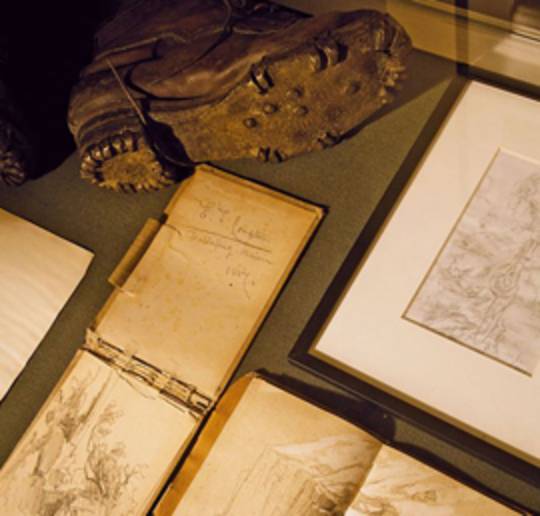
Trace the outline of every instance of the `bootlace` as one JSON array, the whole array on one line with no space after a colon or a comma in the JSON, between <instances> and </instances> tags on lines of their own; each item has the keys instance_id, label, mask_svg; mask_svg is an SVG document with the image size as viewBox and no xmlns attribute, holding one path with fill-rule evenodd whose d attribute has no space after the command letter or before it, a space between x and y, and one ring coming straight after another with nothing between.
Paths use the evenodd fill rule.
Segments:
<instances>
[{"instance_id":1,"label":"bootlace","mask_svg":"<svg viewBox=\"0 0 540 516\"><path fill-rule=\"evenodd\" d=\"M191 167L194 163L190 161L186 161L173 157L164 149L165 145L162 144L157 136L156 131L152 131L151 127L152 125L150 120L136 101L118 72L116 68L109 58L106 58L107 63L110 68L124 95L127 99L135 113L137 117L140 121L145 135L146 135L148 144L157 155L163 158L167 161L179 167Z\"/></svg>"}]
</instances>

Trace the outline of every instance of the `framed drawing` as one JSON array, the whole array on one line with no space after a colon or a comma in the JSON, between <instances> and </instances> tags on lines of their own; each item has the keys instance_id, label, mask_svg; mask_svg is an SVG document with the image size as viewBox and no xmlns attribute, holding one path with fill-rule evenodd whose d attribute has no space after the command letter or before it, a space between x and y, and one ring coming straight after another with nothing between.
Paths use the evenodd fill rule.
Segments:
<instances>
[{"instance_id":1,"label":"framed drawing","mask_svg":"<svg viewBox=\"0 0 540 516\"><path fill-rule=\"evenodd\" d=\"M291 360L322 375L400 415L405 414L420 425L530 482L539 477L540 449L540 289L540 102L479 82L469 82L369 247L359 242L340 271L291 354Z\"/></svg>"}]
</instances>

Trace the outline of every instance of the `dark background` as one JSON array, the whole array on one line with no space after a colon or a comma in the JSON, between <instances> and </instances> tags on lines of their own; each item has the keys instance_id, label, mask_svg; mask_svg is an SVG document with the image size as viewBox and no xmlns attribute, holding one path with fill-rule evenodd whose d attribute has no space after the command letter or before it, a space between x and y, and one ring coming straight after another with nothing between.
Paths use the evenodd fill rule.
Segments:
<instances>
[{"instance_id":1,"label":"dark background","mask_svg":"<svg viewBox=\"0 0 540 516\"><path fill-rule=\"evenodd\" d=\"M93 42L93 34L101 22L114 14L121 4L122 0L88 0L49 2L32 2L16 0L5 4L0 21L0 54L5 62L0 71L9 88L13 99L22 115L33 144L39 151L39 163L35 172L38 176L59 167L75 147L65 121L70 92L77 79L81 67L91 61Z\"/></svg>"}]
</instances>

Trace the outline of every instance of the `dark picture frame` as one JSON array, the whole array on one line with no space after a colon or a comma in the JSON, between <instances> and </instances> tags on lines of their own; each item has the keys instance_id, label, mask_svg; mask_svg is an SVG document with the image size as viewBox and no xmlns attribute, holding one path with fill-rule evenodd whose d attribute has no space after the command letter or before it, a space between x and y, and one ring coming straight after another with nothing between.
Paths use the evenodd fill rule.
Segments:
<instances>
[{"instance_id":1,"label":"dark picture frame","mask_svg":"<svg viewBox=\"0 0 540 516\"><path fill-rule=\"evenodd\" d=\"M458 65L458 75L449 88L429 123L402 165L331 283L290 354L289 359L292 363L321 377L332 383L341 387L357 398L371 403L391 419L402 420L468 454L519 479L533 487L540 485L540 470L535 464L488 440L481 438L459 425L453 424L428 408L365 377L353 369L315 354L313 350L351 284L355 274L369 254L374 241L382 231L401 194L406 190L417 167L430 144L430 135L433 136L433 126L441 126L454 105L468 79L481 79L484 84L504 85L505 90L520 93L534 99L540 98L535 90L515 83L497 75L479 73L469 65ZM413 450L412 454L422 459L422 450ZM453 471L453 476L465 477L463 473ZM522 510L534 510L534 508L518 506ZM447 466L443 463L439 468L444 470ZM492 496L499 494L491 492Z\"/></svg>"}]
</instances>

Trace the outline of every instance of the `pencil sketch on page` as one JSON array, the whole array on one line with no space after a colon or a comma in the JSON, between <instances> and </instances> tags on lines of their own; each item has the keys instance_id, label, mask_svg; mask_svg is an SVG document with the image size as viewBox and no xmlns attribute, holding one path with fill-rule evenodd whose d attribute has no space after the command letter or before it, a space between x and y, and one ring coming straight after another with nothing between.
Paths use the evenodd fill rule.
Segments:
<instances>
[{"instance_id":1,"label":"pencil sketch on page","mask_svg":"<svg viewBox=\"0 0 540 516\"><path fill-rule=\"evenodd\" d=\"M499 151L404 315L406 319L528 374L532 375L540 358L540 165L504 151Z\"/></svg>"},{"instance_id":2,"label":"pencil sketch on page","mask_svg":"<svg viewBox=\"0 0 540 516\"><path fill-rule=\"evenodd\" d=\"M108 402L105 395L112 376L105 379L86 371L85 375L76 376L52 400L38 426L23 443L15 455L5 466L0 487L0 505L6 513L24 516L77 516L88 514L101 516L132 515L135 504L132 482L133 477L144 475L144 466L129 464L124 443L110 439L112 428L124 414L116 402Z\"/></svg>"},{"instance_id":3,"label":"pencil sketch on page","mask_svg":"<svg viewBox=\"0 0 540 516\"><path fill-rule=\"evenodd\" d=\"M266 447L251 466L247 468L239 479L229 502L220 516L235 516L241 514L256 514L260 516L276 516L293 514L305 516L326 515L342 515L353 499L369 467L365 462L365 446L356 435L341 435L323 438L317 441L305 443Z\"/></svg>"},{"instance_id":4,"label":"pencil sketch on page","mask_svg":"<svg viewBox=\"0 0 540 516\"><path fill-rule=\"evenodd\" d=\"M345 516L398 516L467 515L512 516L516 513L495 501L439 472L394 449L384 446L379 453L357 496Z\"/></svg>"}]
</instances>

